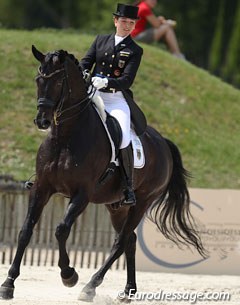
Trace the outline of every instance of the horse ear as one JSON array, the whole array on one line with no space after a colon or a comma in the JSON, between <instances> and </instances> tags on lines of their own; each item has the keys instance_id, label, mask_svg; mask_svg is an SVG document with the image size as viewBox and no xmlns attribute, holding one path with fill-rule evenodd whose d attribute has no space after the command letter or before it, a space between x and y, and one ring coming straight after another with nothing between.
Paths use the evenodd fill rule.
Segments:
<instances>
[{"instance_id":1,"label":"horse ear","mask_svg":"<svg viewBox=\"0 0 240 305\"><path fill-rule=\"evenodd\" d=\"M38 61L42 62L44 60L45 56L44 54L37 50L35 46L33 44L32 47L32 52L34 56Z\"/></svg>"}]
</instances>

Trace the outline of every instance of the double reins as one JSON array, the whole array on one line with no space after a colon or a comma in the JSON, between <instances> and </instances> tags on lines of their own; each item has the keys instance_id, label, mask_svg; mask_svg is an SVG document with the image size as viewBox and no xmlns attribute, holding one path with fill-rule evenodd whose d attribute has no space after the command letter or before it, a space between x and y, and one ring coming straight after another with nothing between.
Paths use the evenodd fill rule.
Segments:
<instances>
[{"instance_id":1,"label":"double reins","mask_svg":"<svg viewBox=\"0 0 240 305\"><path fill-rule=\"evenodd\" d=\"M35 78L43 77L42 78L46 79L50 79L57 74L61 73L59 72L64 72L64 76L62 79L62 88L60 100L56 109L53 116L55 126L56 125L58 125L66 121L70 120L86 110L90 103L91 103L91 99L90 97L94 96L96 90L92 85L90 92L87 93L86 97L81 100L77 103L73 105L62 110L64 103L64 91L65 85L66 83L68 94L68 99L70 99L70 97L72 90L69 85L68 82L68 74L65 67L66 65L66 60L63 68L56 70L53 72L49 74L42 73L41 69L41 65L38 69L38 70L39 75ZM41 106L46 106L52 108L54 107L56 103L52 100L45 97L41 98L38 98L37 105L38 109ZM76 109L80 106L87 101L88 101L84 108L79 108L77 112L71 116L64 119L63 118L61 119L62 116L68 112L72 110Z\"/></svg>"}]
</instances>

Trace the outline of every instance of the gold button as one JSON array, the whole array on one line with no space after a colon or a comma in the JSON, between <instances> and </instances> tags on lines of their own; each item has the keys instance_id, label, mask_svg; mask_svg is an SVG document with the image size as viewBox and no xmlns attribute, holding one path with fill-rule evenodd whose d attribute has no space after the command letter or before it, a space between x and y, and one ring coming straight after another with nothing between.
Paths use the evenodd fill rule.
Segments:
<instances>
[{"instance_id":1,"label":"gold button","mask_svg":"<svg viewBox=\"0 0 240 305\"><path fill-rule=\"evenodd\" d=\"M105 62L102 62L102 65L105 65Z\"/></svg>"},{"instance_id":2,"label":"gold button","mask_svg":"<svg viewBox=\"0 0 240 305\"><path fill-rule=\"evenodd\" d=\"M108 54L106 51L105 53L106 57Z\"/></svg>"},{"instance_id":3,"label":"gold button","mask_svg":"<svg viewBox=\"0 0 240 305\"><path fill-rule=\"evenodd\" d=\"M107 74L108 78L110 75L111 74Z\"/></svg>"},{"instance_id":4,"label":"gold button","mask_svg":"<svg viewBox=\"0 0 240 305\"><path fill-rule=\"evenodd\" d=\"M109 67L112 67L112 64L110 64Z\"/></svg>"},{"instance_id":5,"label":"gold button","mask_svg":"<svg viewBox=\"0 0 240 305\"><path fill-rule=\"evenodd\" d=\"M103 72L100 72L100 74L103 74Z\"/></svg>"},{"instance_id":6,"label":"gold button","mask_svg":"<svg viewBox=\"0 0 240 305\"><path fill-rule=\"evenodd\" d=\"M116 57L114 56L116 55L112 55L112 58Z\"/></svg>"}]
</instances>

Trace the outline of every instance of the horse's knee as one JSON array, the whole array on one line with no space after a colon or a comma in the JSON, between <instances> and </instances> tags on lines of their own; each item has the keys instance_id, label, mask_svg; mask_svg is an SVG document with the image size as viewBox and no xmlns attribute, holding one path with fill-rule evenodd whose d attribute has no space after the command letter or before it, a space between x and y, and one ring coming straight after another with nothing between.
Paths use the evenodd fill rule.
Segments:
<instances>
[{"instance_id":1,"label":"horse's knee","mask_svg":"<svg viewBox=\"0 0 240 305\"><path fill-rule=\"evenodd\" d=\"M60 223L57 227L55 232L55 236L59 242L60 239L67 239L67 238L69 235L70 230L69 229L66 225L65 223Z\"/></svg>"}]
</instances>

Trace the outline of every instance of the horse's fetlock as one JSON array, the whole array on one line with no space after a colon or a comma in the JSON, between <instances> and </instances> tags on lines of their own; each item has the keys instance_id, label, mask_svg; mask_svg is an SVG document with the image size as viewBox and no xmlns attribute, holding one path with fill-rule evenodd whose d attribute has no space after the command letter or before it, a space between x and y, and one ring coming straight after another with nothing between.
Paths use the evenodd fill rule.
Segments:
<instances>
[{"instance_id":1,"label":"horse's fetlock","mask_svg":"<svg viewBox=\"0 0 240 305\"><path fill-rule=\"evenodd\" d=\"M103 277L99 276L94 276L91 281L92 287L98 287L103 281Z\"/></svg>"},{"instance_id":2,"label":"horse's fetlock","mask_svg":"<svg viewBox=\"0 0 240 305\"><path fill-rule=\"evenodd\" d=\"M14 279L9 277L7 277L7 278L1 286L2 287L11 288L15 288L14 285Z\"/></svg>"},{"instance_id":3,"label":"horse's fetlock","mask_svg":"<svg viewBox=\"0 0 240 305\"><path fill-rule=\"evenodd\" d=\"M136 294L137 290L137 288L136 283L127 283L124 291L126 295L129 295L130 290L132 294Z\"/></svg>"},{"instance_id":4,"label":"horse's fetlock","mask_svg":"<svg viewBox=\"0 0 240 305\"><path fill-rule=\"evenodd\" d=\"M67 267L61 270L61 277L65 279L71 278L73 275L75 271L75 269L70 267Z\"/></svg>"}]
</instances>

